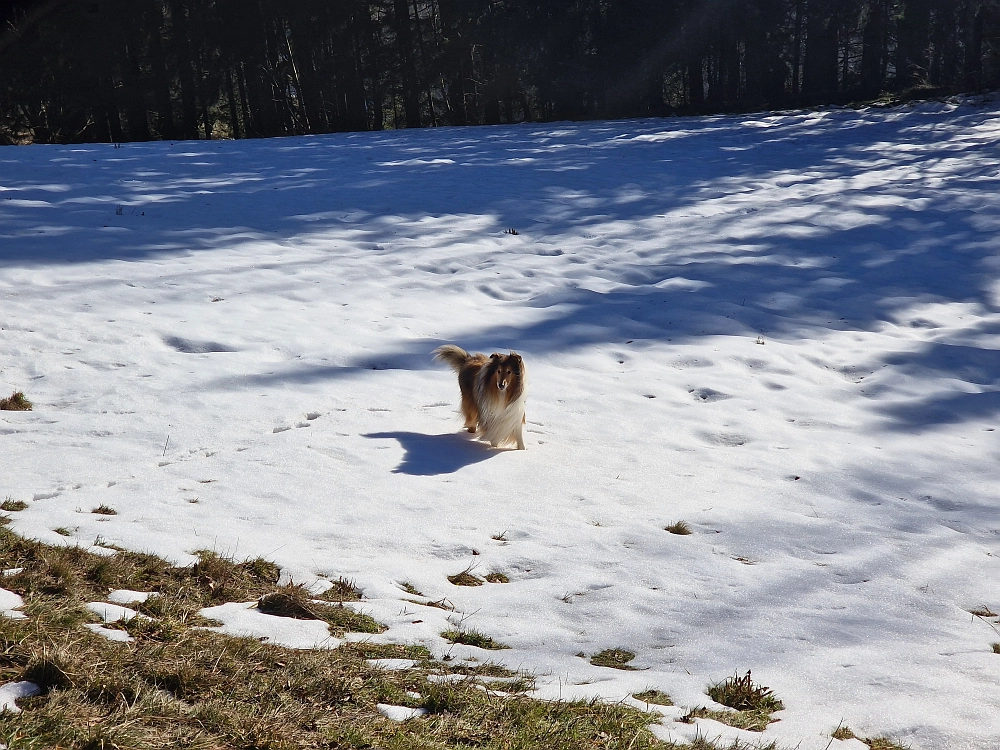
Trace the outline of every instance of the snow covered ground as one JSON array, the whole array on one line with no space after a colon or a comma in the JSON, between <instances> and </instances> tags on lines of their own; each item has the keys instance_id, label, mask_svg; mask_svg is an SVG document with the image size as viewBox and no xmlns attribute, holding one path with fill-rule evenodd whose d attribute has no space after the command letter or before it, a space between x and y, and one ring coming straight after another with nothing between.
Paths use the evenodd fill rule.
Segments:
<instances>
[{"instance_id":1,"label":"snow covered ground","mask_svg":"<svg viewBox=\"0 0 1000 750\"><path fill-rule=\"evenodd\" d=\"M996 103L619 122L353 134L261 141L22 147L0 149L0 396L23 388L36 410L0 413L0 495L30 503L13 517L15 531L51 542L121 545L187 563L196 549L275 560L296 583L352 578L368 596L363 608L392 627L381 639L427 643L436 654L477 655L538 673L541 697L623 696L651 686L668 692L679 706L711 705L704 687L747 668L787 706L762 738L809 750L826 748L841 721L862 736L888 734L914 748L996 748L1000 730L1000 632L967 610L1000 605L1000 108ZM443 341L474 351L518 350L529 365L527 451L492 451L461 434L455 376L429 359ZM442 640L448 619L510 645L488 653ZM613 646L635 651L635 672L592 666L584 657ZM458 588L446 578L470 567L475 575L503 571L511 583ZM672 722L684 709L667 709L662 737L690 738L697 727ZM711 736L759 738L703 720L696 729ZM665 524L689 522L690 536L668 534ZM412 603L443 598L456 613Z\"/></svg>"}]
</instances>

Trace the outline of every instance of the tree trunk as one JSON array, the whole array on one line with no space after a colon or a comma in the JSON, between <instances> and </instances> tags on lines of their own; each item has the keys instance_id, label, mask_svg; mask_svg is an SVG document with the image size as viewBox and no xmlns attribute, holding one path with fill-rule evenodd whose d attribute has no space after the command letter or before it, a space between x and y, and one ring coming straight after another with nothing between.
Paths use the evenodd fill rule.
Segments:
<instances>
[{"instance_id":1,"label":"tree trunk","mask_svg":"<svg viewBox=\"0 0 1000 750\"><path fill-rule=\"evenodd\" d=\"M182 111L182 129L181 136L186 139L198 139L198 124L197 87L190 46L190 31L185 3L180 0L170 0L170 7L173 29L173 40L180 80Z\"/></svg>"},{"instance_id":2,"label":"tree trunk","mask_svg":"<svg viewBox=\"0 0 1000 750\"><path fill-rule=\"evenodd\" d=\"M413 38L409 8L407 0L393 0L394 13L393 18L396 36L396 43L400 66L405 123L406 128L417 128L421 126L419 99L413 42Z\"/></svg>"},{"instance_id":3,"label":"tree trunk","mask_svg":"<svg viewBox=\"0 0 1000 750\"><path fill-rule=\"evenodd\" d=\"M896 89L907 88L926 80L928 73L927 51L929 44L930 18L930 8L928 0L906 0L902 15L897 19Z\"/></svg>"},{"instance_id":4,"label":"tree trunk","mask_svg":"<svg viewBox=\"0 0 1000 750\"><path fill-rule=\"evenodd\" d=\"M831 0L808 0L806 28L807 35L805 47L802 93L818 98L829 96L837 92L838 64L838 19L835 5L831 6Z\"/></svg>"},{"instance_id":5,"label":"tree trunk","mask_svg":"<svg viewBox=\"0 0 1000 750\"><path fill-rule=\"evenodd\" d=\"M982 77L983 69L982 60L984 21L985 11L983 6L969 2L966 13L967 20L966 24L964 66L964 86L967 91L978 92L982 89Z\"/></svg>"},{"instance_id":6,"label":"tree trunk","mask_svg":"<svg viewBox=\"0 0 1000 750\"><path fill-rule=\"evenodd\" d=\"M873 97L878 95L883 87L883 59L885 55L884 42L886 34L886 11L883 0L868 0L866 22L863 30L860 81L861 94L865 97Z\"/></svg>"}]
</instances>

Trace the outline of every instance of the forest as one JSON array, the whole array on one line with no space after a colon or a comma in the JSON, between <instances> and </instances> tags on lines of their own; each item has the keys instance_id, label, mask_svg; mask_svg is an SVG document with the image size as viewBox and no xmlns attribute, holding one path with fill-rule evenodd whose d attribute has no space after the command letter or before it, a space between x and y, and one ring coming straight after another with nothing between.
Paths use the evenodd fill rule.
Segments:
<instances>
[{"instance_id":1,"label":"forest","mask_svg":"<svg viewBox=\"0 0 1000 750\"><path fill-rule=\"evenodd\" d=\"M264 137L329 132L763 110L880 100L897 101L1000 87L1000 0L295 0L0 0L0 143L56 143Z\"/></svg>"}]
</instances>

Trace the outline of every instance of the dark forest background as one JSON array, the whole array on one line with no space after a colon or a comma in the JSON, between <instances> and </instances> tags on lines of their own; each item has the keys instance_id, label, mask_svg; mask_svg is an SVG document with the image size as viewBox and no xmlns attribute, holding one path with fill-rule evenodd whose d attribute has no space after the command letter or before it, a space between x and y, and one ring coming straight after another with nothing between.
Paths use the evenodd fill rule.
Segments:
<instances>
[{"instance_id":1,"label":"dark forest background","mask_svg":"<svg viewBox=\"0 0 1000 750\"><path fill-rule=\"evenodd\" d=\"M0 143L261 137L352 130L643 116L762 109L979 91L1000 86L1000 0L272 0L0 0Z\"/></svg>"}]
</instances>

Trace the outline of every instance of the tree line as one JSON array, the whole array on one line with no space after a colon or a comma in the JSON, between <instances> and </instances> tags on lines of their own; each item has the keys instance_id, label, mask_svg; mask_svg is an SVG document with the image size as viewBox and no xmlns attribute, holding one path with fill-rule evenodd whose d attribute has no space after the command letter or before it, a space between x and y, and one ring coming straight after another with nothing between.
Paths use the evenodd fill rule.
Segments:
<instances>
[{"instance_id":1,"label":"tree line","mask_svg":"<svg viewBox=\"0 0 1000 750\"><path fill-rule=\"evenodd\" d=\"M263 137L340 131L643 116L780 108L875 99L979 91L1000 86L1000 0L0 0L0 143Z\"/></svg>"}]
</instances>

